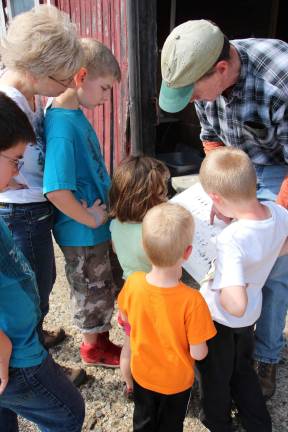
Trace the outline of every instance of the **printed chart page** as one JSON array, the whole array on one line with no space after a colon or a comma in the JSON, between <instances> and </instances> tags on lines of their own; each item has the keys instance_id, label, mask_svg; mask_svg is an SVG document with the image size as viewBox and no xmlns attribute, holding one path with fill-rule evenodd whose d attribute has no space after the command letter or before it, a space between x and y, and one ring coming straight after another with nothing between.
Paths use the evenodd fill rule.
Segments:
<instances>
[{"instance_id":1,"label":"printed chart page","mask_svg":"<svg viewBox=\"0 0 288 432\"><path fill-rule=\"evenodd\" d=\"M192 213L195 224L195 230L193 244L193 250L188 260L183 265L183 267L199 284L210 268L211 262L215 257L216 253L216 237L222 230L227 225L216 217L212 226L210 223L210 211L212 206L212 202L208 195L204 191L200 183L197 183L184 191L173 197L170 202L172 202L180 204Z\"/></svg>"}]
</instances>

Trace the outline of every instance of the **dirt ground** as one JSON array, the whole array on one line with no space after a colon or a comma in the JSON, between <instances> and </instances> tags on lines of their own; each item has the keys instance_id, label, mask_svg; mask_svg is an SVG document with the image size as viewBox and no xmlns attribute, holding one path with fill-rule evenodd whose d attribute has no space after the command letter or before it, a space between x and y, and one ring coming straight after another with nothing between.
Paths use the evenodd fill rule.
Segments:
<instances>
[{"instance_id":1,"label":"dirt ground","mask_svg":"<svg viewBox=\"0 0 288 432\"><path fill-rule=\"evenodd\" d=\"M86 403L86 417L83 432L93 431L98 432L132 432L132 421L133 403L126 401L123 396L123 389L119 370L106 369L98 367L85 367L90 379L80 389ZM64 264L61 251L56 247L57 279L51 298L51 308L46 320L46 327L63 326L68 336L62 345L51 350L54 359L61 364L69 366L80 366L79 346L81 338L72 325L69 304L69 291L64 272ZM288 350L286 342L283 358L278 370L277 386L276 396L267 404L273 420L273 432L288 432ZM203 432L208 430L198 421L199 407L198 391L196 387L192 395L189 412L185 421L184 432ZM121 343L123 336L121 331L116 324L115 315L113 321L113 329L111 333L114 342ZM30 423L20 419L20 432L35 432L39 430ZM288 333L288 325L286 325L286 337Z\"/></svg>"}]
</instances>

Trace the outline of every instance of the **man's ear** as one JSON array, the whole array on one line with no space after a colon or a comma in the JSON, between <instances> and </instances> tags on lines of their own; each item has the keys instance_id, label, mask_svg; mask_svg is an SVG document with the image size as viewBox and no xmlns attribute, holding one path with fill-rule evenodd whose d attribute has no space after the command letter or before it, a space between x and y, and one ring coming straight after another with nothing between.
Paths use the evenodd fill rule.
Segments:
<instances>
[{"instance_id":1,"label":"man's ear","mask_svg":"<svg viewBox=\"0 0 288 432\"><path fill-rule=\"evenodd\" d=\"M87 75L87 69L83 67L81 67L79 71L76 74L74 78L74 79L76 86L81 86L79 85L83 84L84 80Z\"/></svg>"},{"instance_id":2,"label":"man's ear","mask_svg":"<svg viewBox=\"0 0 288 432\"><path fill-rule=\"evenodd\" d=\"M228 69L228 62L226 60L222 60L218 62L214 67L215 71L216 70L222 75L226 73Z\"/></svg>"},{"instance_id":3,"label":"man's ear","mask_svg":"<svg viewBox=\"0 0 288 432\"><path fill-rule=\"evenodd\" d=\"M188 259L192 252L192 245L188 245L190 246L187 246L185 250L183 255L183 259L186 260Z\"/></svg>"}]
</instances>

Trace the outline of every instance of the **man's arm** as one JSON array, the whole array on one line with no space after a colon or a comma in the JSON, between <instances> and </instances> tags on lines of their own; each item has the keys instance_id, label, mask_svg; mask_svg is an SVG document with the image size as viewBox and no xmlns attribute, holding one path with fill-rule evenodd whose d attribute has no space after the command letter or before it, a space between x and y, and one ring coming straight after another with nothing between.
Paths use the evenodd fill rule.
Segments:
<instances>
[{"instance_id":1,"label":"man's arm","mask_svg":"<svg viewBox=\"0 0 288 432\"><path fill-rule=\"evenodd\" d=\"M69 217L75 220L80 223L88 226L94 229L104 223L107 219L106 205L101 203L98 198L91 207L87 208L76 199L73 194L70 190L55 190L57 191L50 192L46 194L49 201L59 210Z\"/></svg>"},{"instance_id":2,"label":"man's arm","mask_svg":"<svg viewBox=\"0 0 288 432\"><path fill-rule=\"evenodd\" d=\"M201 128L200 139L202 140L203 148L206 155L208 152L223 146L225 145L215 131L209 122L208 122L205 110L205 102L200 102L196 101L198 102L194 102L195 110L200 123Z\"/></svg>"},{"instance_id":3,"label":"man's arm","mask_svg":"<svg viewBox=\"0 0 288 432\"><path fill-rule=\"evenodd\" d=\"M12 344L10 340L3 331L0 330L0 395L3 393L8 383L9 377L9 363L11 355L12 349Z\"/></svg>"},{"instance_id":4,"label":"man's arm","mask_svg":"<svg viewBox=\"0 0 288 432\"><path fill-rule=\"evenodd\" d=\"M220 303L223 308L229 313L234 316L238 317L242 317L245 312L247 307L248 301L247 291L245 286L232 286L226 287L221 289L220 298Z\"/></svg>"}]
</instances>

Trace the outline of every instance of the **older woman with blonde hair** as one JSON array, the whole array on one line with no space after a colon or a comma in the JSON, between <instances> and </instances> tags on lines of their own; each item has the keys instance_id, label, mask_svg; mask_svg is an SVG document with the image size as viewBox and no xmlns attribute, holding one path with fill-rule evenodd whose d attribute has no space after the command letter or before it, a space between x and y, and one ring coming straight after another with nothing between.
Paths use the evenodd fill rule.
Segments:
<instances>
[{"instance_id":1,"label":"older woman with blonde hair","mask_svg":"<svg viewBox=\"0 0 288 432\"><path fill-rule=\"evenodd\" d=\"M65 336L64 330L60 329L55 332L44 332L42 328L43 320L49 309L49 298L56 276L54 255L51 231L53 216L53 210L52 206L43 195L42 186L44 161L45 157L45 146L42 135L43 124L43 111L35 96L56 96L63 92L66 88L74 85L73 77L80 68L83 60L83 52L76 33L75 25L71 23L68 17L53 6L42 5L29 11L16 16L11 22L0 44L1 61L4 67L0 77L0 90L16 102L19 107L25 112L34 130L36 137L36 143L28 144L22 161L9 161L17 165L18 175L12 179L8 187L4 190L0 190L0 215L5 221L9 227L16 243L29 261L36 276L40 298L41 320L39 333L44 345L48 348L61 341Z\"/></svg>"}]
</instances>

